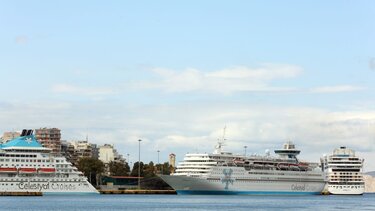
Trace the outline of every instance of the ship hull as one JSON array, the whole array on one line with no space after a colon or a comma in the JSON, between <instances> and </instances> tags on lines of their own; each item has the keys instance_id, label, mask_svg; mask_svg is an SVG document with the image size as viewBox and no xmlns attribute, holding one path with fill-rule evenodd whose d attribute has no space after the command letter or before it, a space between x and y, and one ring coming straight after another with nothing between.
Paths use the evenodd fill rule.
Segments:
<instances>
[{"instance_id":1,"label":"ship hull","mask_svg":"<svg viewBox=\"0 0 375 211\"><path fill-rule=\"evenodd\" d=\"M205 194L216 195L218 194L223 195L316 195L321 193L325 185L325 181L305 181L307 182L293 181L258 180L240 181L234 180L229 184L224 180L211 180L204 178L196 178L185 176L162 175L161 178L173 188L175 189L178 194L190 194L207 195Z\"/></svg>"}]
</instances>

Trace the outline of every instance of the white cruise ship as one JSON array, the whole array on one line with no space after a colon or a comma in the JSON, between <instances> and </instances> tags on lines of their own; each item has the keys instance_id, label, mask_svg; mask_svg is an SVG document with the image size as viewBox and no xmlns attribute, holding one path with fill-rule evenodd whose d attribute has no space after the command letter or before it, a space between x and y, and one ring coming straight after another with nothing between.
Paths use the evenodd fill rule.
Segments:
<instances>
[{"instance_id":1,"label":"white cruise ship","mask_svg":"<svg viewBox=\"0 0 375 211\"><path fill-rule=\"evenodd\" d=\"M268 151L265 156L254 155L250 156L242 155L236 155L222 151L222 143L219 142L214 152L209 154L187 154L182 162L180 162L175 173L171 175L161 175L162 179L175 189L178 194L277 194L320 194L325 186L325 177L318 163L301 162L296 156L300 153L291 142L284 144L283 149L275 150L277 157L270 156Z\"/></svg>"},{"instance_id":2,"label":"white cruise ship","mask_svg":"<svg viewBox=\"0 0 375 211\"><path fill-rule=\"evenodd\" d=\"M0 144L0 192L42 192L43 194L54 193L99 193L87 180L80 171L70 163L63 157L56 157L51 154L51 150L42 146L35 138L32 130L23 130L21 136L10 141L4 144Z\"/></svg>"},{"instance_id":3,"label":"white cruise ship","mask_svg":"<svg viewBox=\"0 0 375 211\"><path fill-rule=\"evenodd\" d=\"M363 176L362 174L363 160L356 156L354 151L345 147L341 147L334 150L332 155L321 157L322 167L326 173L328 183L326 189L330 194L346 194L359 195L364 193L365 187Z\"/></svg>"}]
</instances>

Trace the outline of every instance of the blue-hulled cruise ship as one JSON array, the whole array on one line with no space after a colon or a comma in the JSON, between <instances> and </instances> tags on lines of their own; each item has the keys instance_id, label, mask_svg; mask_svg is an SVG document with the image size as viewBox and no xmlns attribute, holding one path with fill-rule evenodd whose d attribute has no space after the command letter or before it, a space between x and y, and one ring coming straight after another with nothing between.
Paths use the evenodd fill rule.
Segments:
<instances>
[{"instance_id":1,"label":"blue-hulled cruise ship","mask_svg":"<svg viewBox=\"0 0 375 211\"><path fill-rule=\"evenodd\" d=\"M87 180L87 178L70 163L66 161L65 157L58 157L51 154L51 149L43 147L35 138L32 130L23 130L21 136L14 139L4 144L0 144L0 192L41 192L45 194L52 193L99 193Z\"/></svg>"}]
</instances>

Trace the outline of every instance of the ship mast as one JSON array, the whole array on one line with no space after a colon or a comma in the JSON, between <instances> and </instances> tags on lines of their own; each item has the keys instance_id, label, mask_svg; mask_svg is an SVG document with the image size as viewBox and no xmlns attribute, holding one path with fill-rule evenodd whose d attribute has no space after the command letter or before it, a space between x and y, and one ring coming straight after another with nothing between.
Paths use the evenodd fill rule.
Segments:
<instances>
[{"instance_id":1,"label":"ship mast","mask_svg":"<svg viewBox=\"0 0 375 211\"><path fill-rule=\"evenodd\" d=\"M214 154L221 154L222 150L222 146L223 146L226 139L225 140L226 127L226 125L223 129L223 134L221 139L218 139L218 142L216 146L215 147Z\"/></svg>"}]
</instances>

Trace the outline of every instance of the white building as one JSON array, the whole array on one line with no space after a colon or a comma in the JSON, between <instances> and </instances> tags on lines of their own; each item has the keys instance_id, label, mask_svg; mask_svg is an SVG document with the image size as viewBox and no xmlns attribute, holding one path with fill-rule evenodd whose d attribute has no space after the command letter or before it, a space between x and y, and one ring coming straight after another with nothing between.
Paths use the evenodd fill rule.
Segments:
<instances>
[{"instance_id":1,"label":"white building","mask_svg":"<svg viewBox=\"0 0 375 211\"><path fill-rule=\"evenodd\" d=\"M73 141L69 143L74 147L75 151L76 152L78 157L92 157L92 144L87 141Z\"/></svg>"},{"instance_id":2,"label":"white building","mask_svg":"<svg viewBox=\"0 0 375 211\"><path fill-rule=\"evenodd\" d=\"M122 156L123 155L120 155L114 147L114 145L106 144L104 145L99 147L99 160L106 164L110 163L111 161L124 162L126 162L125 161Z\"/></svg>"}]
</instances>

